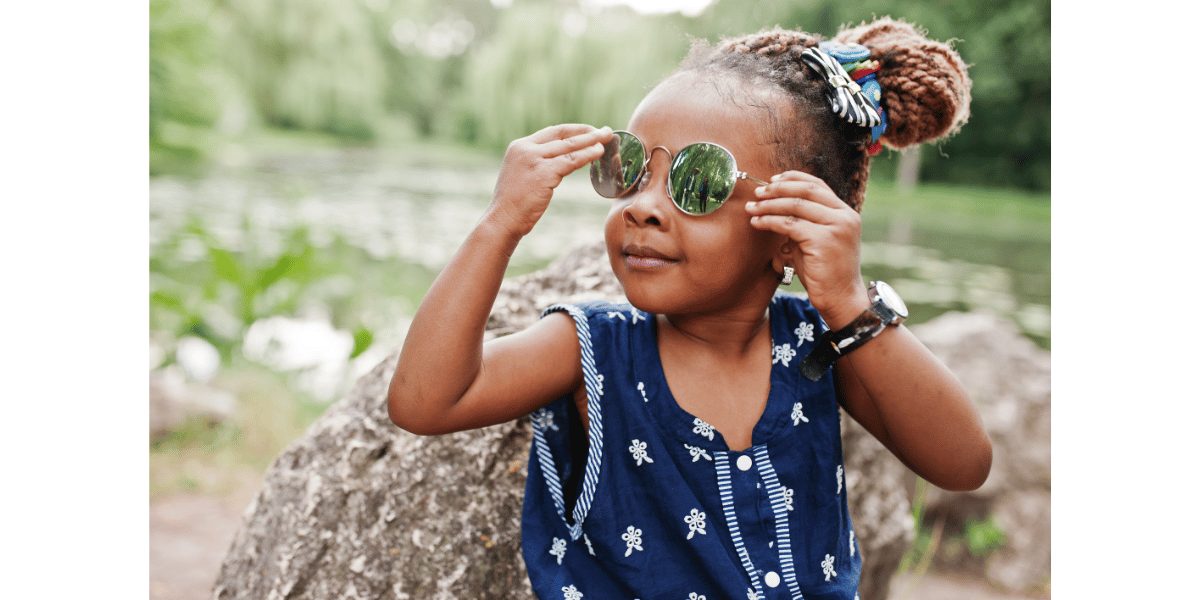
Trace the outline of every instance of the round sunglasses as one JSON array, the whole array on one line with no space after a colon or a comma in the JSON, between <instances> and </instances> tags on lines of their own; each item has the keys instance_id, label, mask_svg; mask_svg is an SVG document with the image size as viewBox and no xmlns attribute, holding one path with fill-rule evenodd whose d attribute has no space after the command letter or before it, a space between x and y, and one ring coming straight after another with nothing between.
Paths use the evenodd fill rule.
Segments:
<instances>
[{"instance_id":1,"label":"round sunglasses","mask_svg":"<svg viewBox=\"0 0 1200 600\"><path fill-rule=\"evenodd\" d=\"M657 146L647 151L640 139L626 131L615 131L609 142L605 144L603 156L591 163L590 173L593 187L604 198L619 198L629 193L648 172L646 168L653 150L661 148L672 158L666 184L668 194L675 206L685 213L698 216L711 213L721 206L732 194L738 179L749 179L763 185L768 183L737 170L735 158L727 149L715 143L701 142L688 145L673 156L665 147Z\"/></svg>"}]
</instances>

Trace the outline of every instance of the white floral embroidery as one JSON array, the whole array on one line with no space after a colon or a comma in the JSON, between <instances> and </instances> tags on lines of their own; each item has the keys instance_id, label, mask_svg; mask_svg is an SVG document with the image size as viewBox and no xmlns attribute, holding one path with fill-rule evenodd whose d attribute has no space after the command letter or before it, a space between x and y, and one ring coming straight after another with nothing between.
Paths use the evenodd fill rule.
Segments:
<instances>
[{"instance_id":1,"label":"white floral embroidery","mask_svg":"<svg viewBox=\"0 0 1200 600\"><path fill-rule=\"evenodd\" d=\"M748 600L760 600L760 595L752 588L748 588L747 592L747 596Z\"/></svg>"},{"instance_id":2,"label":"white floral embroidery","mask_svg":"<svg viewBox=\"0 0 1200 600\"><path fill-rule=\"evenodd\" d=\"M834 558L832 555L827 554L824 561L822 561L821 566L827 582L831 580L831 576L838 576L833 566Z\"/></svg>"},{"instance_id":3,"label":"white floral embroidery","mask_svg":"<svg viewBox=\"0 0 1200 600\"><path fill-rule=\"evenodd\" d=\"M588 549L590 555L595 556L594 550L591 542L587 535L583 533L583 537Z\"/></svg>"},{"instance_id":4,"label":"white floral embroidery","mask_svg":"<svg viewBox=\"0 0 1200 600\"><path fill-rule=\"evenodd\" d=\"M684 444L685 447L689 452L692 458L692 462L697 462L702 457L710 461L714 459L702 448Z\"/></svg>"},{"instance_id":5,"label":"white floral embroidery","mask_svg":"<svg viewBox=\"0 0 1200 600\"><path fill-rule=\"evenodd\" d=\"M547 408L542 408L532 413L532 420L535 427L543 431L550 429L557 431L559 430L558 426L554 423L553 413Z\"/></svg>"},{"instance_id":6,"label":"white floral embroidery","mask_svg":"<svg viewBox=\"0 0 1200 600\"><path fill-rule=\"evenodd\" d=\"M783 499L785 506L788 511L792 511L794 508L793 504L794 500L794 489L787 487L783 487Z\"/></svg>"},{"instance_id":7,"label":"white floral embroidery","mask_svg":"<svg viewBox=\"0 0 1200 600\"><path fill-rule=\"evenodd\" d=\"M695 592L693 592L689 594L688 600L706 600L706 596L702 595L699 595Z\"/></svg>"},{"instance_id":8,"label":"white floral embroidery","mask_svg":"<svg viewBox=\"0 0 1200 600\"><path fill-rule=\"evenodd\" d=\"M598 394L602 396L604 392L603 391L603 386L604 376L601 374L597 374L597 382Z\"/></svg>"},{"instance_id":9,"label":"white floral embroidery","mask_svg":"<svg viewBox=\"0 0 1200 600\"><path fill-rule=\"evenodd\" d=\"M626 320L624 313L620 312L612 311L607 312L609 319L615 318L619 318L622 320Z\"/></svg>"},{"instance_id":10,"label":"white floral embroidery","mask_svg":"<svg viewBox=\"0 0 1200 600\"><path fill-rule=\"evenodd\" d=\"M627 550L624 556L628 557L632 553L633 549L643 551L641 538L642 530L631 525L627 527L627 532L622 535L622 539L627 543Z\"/></svg>"},{"instance_id":11,"label":"white floral embroidery","mask_svg":"<svg viewBox=\"0 0 1200 600\"><path fill-rule=\"evenodd\" d=\"M807 323L801 323L798 328L794 330L794 332L798 339L798 345L803 343L805 341L814 341L814 328L813 324Z\"/></svg>"},{"instance_id":12,"label":"white floral embroidery","mask_svg":"<svg viewBox=\"0 0 1200 600\"><path fill-rule=\"evenodd\" d=\"M802 403L796 402L793 407L791 417L794 423L794 426L798 426L799 422L802 421L808 423L809 419L805 417L802 411Z\"/></svg>"},{"instance_id":13,"label":"white floral embroidery","mask_svg":"<svg viewBox=\"0 0 1200 600\"><path fill-rule=\"evenodd\" d=\"M837 473L836 474L837 478L838 488L837 492L839 495L842 490L844 470L843 466L839 465L837 469Z\"/></svg>"},{"instance_id":14,"label":"white floral embroidery","mask_svg":"<svg viewBox=\"0 0 1200 600\"><path fill-rule=\"evenodd\" d=\"M643 398L644 402L648 402L648 398L645 391L645 387L643 382L638 382L637 389L641 394Z\"/></svg>"},{"instance_id":15,"label":"white floral embroidery","mask_svg":"<svg viewBox=\"0 0 1200 600\"><path fill-rule=\"evenodd\" d=\"M640 321L644 321L646 320L637 309L631 309L631 315L630 324L636 324Z\"/></svg>"},{"instance_id":16,"label":"white floral embroidery","mask_svg":"<svg viewBox=\"0 0 1200 600\"><path fill-rule=\"evenodd\" d=\"M714 431L713 427L697 417L693 421L694 427L693 432L706 437L710 440L714 440Z\"/></svg>"},{"instance_id":17,"label":"white floral embroidery","mask_svg":"<svg viewBox=\"0 0 1200 600\"><path fill-rule=\"evenodd\" d=\"M549 551L549 553L557 557L557 562L561 565L567 549L566 544L566 540L555 537L552 540L552 547Z\"/></svg>"},{"instance_id":18,"label":"white floral embroidery","mask_svg":"<svg viewBox=\"0 0 1200 600\"><path fill-rule=\"evenodd\" d=\"M855 534L852 529L849 533L849 547L850 555L853 556L855 555Z\"/></svg>"},{"instance_id":19,"label":"white floral embroidery","mask_svg":"<svg viewBox=\"0 0 1200 600\"><path fill-rule=\"evenodd\" d=\"M563 587L561 588L564 594L564 600L580 600L583 598L583 594L577 590L573 584L569 586Z\"/></svg>"},{"instance_id":20,"label":"white floral embroidery","mask_svg":"<svg viewBox=\"0 0 1200 600\"><path fill-rule=\"evenodd\" d=\"M629 451L632 453L633 458L637 461L638 466L642 465L643 461L650 463L654 462L648 455L646 451L647 443L633 438Z\"/></svg>"},{"instance_id":21,"label":"white floral embroidery","mask_svg":"<svg viewBox=\"0 0 1200 600\"><path fill-rule=\"evenodd\" d=\"M785 367L789 366L789 361L797 355L797 352L791 348L790 343L784 343L784 344L773 347L773 359L772 364L781 362Z\"/></svg>"},{"instance_id":22,"label":"white floral embroidery","mask_svg":"<svg viewBox=\"0 0 1200 600\"><path fill-rule=\"evenodd\" d=\"M706 513L698 511L698 509L692 508L689 515L684 517L684 521L688 524L689 528L687 539L692 539L695 533L698 532L703 535L706 535Z\"/></svg>"}]
</instances>

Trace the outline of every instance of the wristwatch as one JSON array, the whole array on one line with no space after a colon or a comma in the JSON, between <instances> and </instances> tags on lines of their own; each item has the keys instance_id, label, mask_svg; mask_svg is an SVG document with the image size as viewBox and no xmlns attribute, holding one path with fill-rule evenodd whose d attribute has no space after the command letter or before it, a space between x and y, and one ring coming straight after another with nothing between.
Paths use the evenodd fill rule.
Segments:
<instances>
[{"instance_id":1,"label":"wristwatch","mask_svg":"<svg viewBox=\"0 0 1200 600\"><path fill-rule=\"evenodd\" d=\"M877 336L888 326L899 325L908 317L908 310L903 301L890 285L880 281L870 283L868 293L872 305L848 325L836 331L828 330L817 340L813 349L800 363L800 370L805 377L814 382L820 379L836 359L847 354Z\"/></svg>"}]
</instances>

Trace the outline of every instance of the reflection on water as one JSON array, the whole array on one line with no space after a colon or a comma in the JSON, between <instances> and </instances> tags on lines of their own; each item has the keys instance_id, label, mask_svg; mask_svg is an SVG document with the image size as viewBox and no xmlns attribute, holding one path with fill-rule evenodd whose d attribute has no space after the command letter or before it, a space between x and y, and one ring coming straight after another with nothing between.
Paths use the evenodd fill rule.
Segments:
<instances>
[{"instance_id":1,"label":"reflection on water","mask_svg":"<svg viewBox=\"0 0 1200 600\"><path fill-rule=\"evenodd\" d=\"M155 177L150 183L150 221L151 291L169 292L205 306L196 309L205 330L243 337L253 321L265 319L273 306L291 307L292 316L326 319L342 331L362 327L374 333L374 345L364 358L380 357L402 340L403 328L429 284L474 225L490 199L499 162L453 166L396 159L383 150L346 150L262 158L253 167L217 172L197 181ZM868 210L864 218L863 268L866 279L887 279L906 300L916 324L950 310L989 310L1011 318L1042 347L1050 346L1049 243L922 231L921 224L876 222ZM593 192L586 169L566 178L542 220L515 251L510 275L537 269L572 246L599 240L610 203ZM319 258L335 262L304 277L285 278L270 284L239 311L229 282L205 283L203 292L191 274L210 261L212 244L268 265L287 252L301 230ZM179 328L197 328L152 306L151 337L180 336Z\"/></svg>"},{"instance_id":2,"label":"reflection on water","mask_svg":"<svg viewBox=\"0 0 1200 600\"><path fill-rule=\"evenodd\" d=\"M307 229L316 247L326 247L336 238L343 238L378 259L396 259L440 270L472 228L489 200L495 183L496 168L455 168L385 164L372 151L347 151L341 162L294 156L282 165L280 158L249 171L215 174L203 180L186 182L165 178L151 180L150 244L152 257L158 245L185 228L190 219L200 219L204 228L232 251L257 250L269 255L281 253L284 240L299 227ZM573 174L560 188L544 219L517 249L513 264L528 267L554 258L564 248L601 237L601 224L609 204L595 195L584 170Z\"/></svg>"}]
</instances>

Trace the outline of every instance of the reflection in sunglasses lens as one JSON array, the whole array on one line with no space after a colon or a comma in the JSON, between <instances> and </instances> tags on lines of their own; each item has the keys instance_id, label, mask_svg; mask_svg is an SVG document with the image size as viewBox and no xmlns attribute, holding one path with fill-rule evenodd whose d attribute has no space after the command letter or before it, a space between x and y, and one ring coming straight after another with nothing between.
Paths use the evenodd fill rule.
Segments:
<instances>
[{"instance_id":1,"label":"reflection in sunglasses lens","mask_svg":"<svg viewBox=\"0 0 1200 600\"><path fill-rule=\"evenodd\" d=\"M726 150L716 144L701 142L686 146L673 158L668 177L668 191L673 202L686 213L694 215L708 214L721 206L730 196L736 183L734 157ZM608 198L617 198L624 195L637 184L646 160L646 148L637 137L627 132L614 132L613 137L605 144L603 156L592 162L590 172L593 185L599 195Z\"/></svg>"},{"instance_id":2,"label":"reflection in sunglasses lens","mask_svg":"<svg viewBox=\"0 0 1200 600\"><path fill-rule=\"evenodd\" d=\"M605 145L603 156L592 162L590 173L593 186L602 197L615 198L622 195L635 185L642 169L645 153L641 142L631 134L617 131Z\"/></svg>"},{"instance_id":3,"label":"reflection in sunglasses lens","mask_svg":"<svg viewBox=\"0 0 1200 600\"><path fill-rule=\"evenodd\" d=\"M682 149L673 161L670 173L669 184L672 200L685 212L695 215L704 215L716 210L731 194L735 183L733 158L726 150L713 144L705 143L696 143Z\"/></svg>"}]
</instances>

